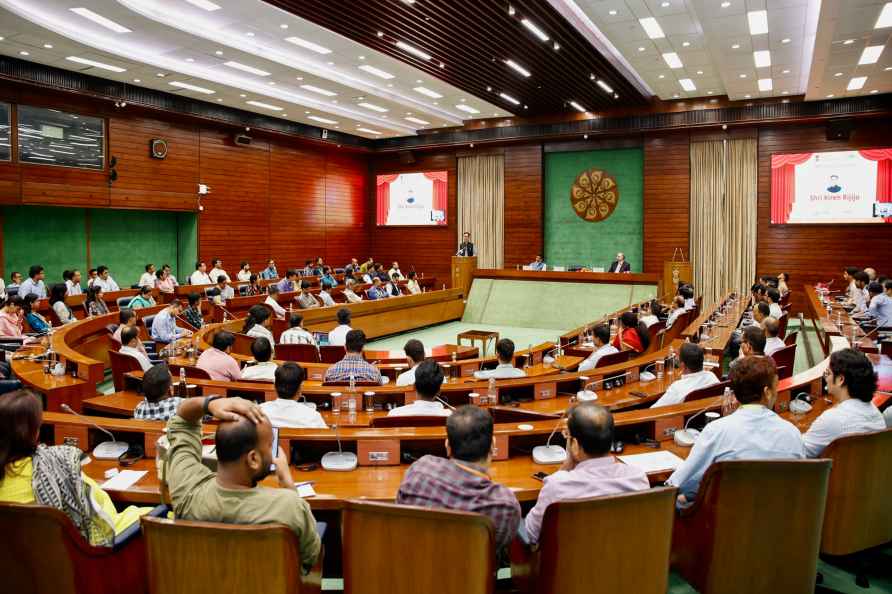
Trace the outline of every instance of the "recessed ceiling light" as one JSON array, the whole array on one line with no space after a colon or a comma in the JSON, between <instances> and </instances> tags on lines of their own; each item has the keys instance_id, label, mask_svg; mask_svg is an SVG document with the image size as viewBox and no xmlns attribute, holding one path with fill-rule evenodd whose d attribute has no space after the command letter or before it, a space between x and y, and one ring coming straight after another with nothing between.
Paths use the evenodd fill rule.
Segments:
<instances>
[{"instance_id":1,"label":"recessed ceiling light","mask_svg":"<svg viewBox=\"0 0 892 594\"><path fill-rule=\"evenodd\" d=\"M377 31L377 37L381 38L382 37L384 36L384 32L382 31Z\"/></svg>"},{"instance_id":2,"label":"recessed ceiling light","mask_svg":"<svg viewBox=\"0 0 892 594\"><path fill-rule=\"evenodd\" d=\"M855 40L853 39L846 39L843 43L844 45L848 45L853 44Z\"/></svg>"},{"instance_id":3,"label":"recessed ceiling light","mask_svg":"<svg viewBox=\"0 0 892 594\"><path fill-rule=\"evenodd\" d=\"M835 77L839 77L843 75L843 73L842 72L838 72L834 74Z\"/></svg>"},{"instance_id":4,"label":"recessed ceiling light","mask_svg":"<svg viewBox=\"0 0 892 594\"><path fill-rule=\"evenodd\" d=\"M142 80L137 78L132 80L134 81L132 82L138 83L142 82L140 81Z\"/></svg>"},{"instance_id":5,"label":"recessed ceiling light","mask_svg":"<svg viewBox=\"0 0 892 594\"><path fill-rule=\"evenodd\" d=\"M249 37L254 37L256 33L248 31L250 32L246 32L245 35Z\"/></svg>"},{"instance_id":6,"label":"recessed ceiling light","mask_svg":"<svg viewBox=\"0 0 892 594\"><path fill-rule=\"evenodd\" d=\"M337 104L338 102L337 100L333 100L331 101L333 104Z\"/></svg>"},{"instance_id":7,"label":"recessed ceiling light","mask_svg":"<svg viewBox=\"0 0 892 594\"><path fill-rule=\"evenodd\" d=\"M756 68L763 68L771 66L771 56L769 50L759 50L753 52L754 62Z\"/></svg>"},{"instance_id":8,"label":"recessed ceiling light","mask_svg":"<svg viewBox=\"0 0 892 594\"><path fill-rule=\"evenodd\" d=\"M587 111L584 107L577 102L575 101L569 101L570 105L575 109L580 112L584 112L583 113Z\"/></svg>"},{"instance_id":9,"label":"recessed ceiling light","mask_svg":"<svg viewBox=\"0 0 892 594\"><path fill-rule=\"evenodd\" d=\"M791 42L791 39L789 38L785 38L781 40L782 44L787 44Z\"/></svg>"},{"instance_id":10,"label":"recessed ceiling light","mask_svg":"<svg viewBox=\"0 0 892 594\"><path fill-rule=\"evenodd\" d=\"M614 91L607 83L602 80L598 80L596 84L606 92L610 94L612 94Z\"/></svg>"},{"instance_id":11,"label":"recessed ceiling light","mask_svg":"<svg viewBox=\"0 0 892 594\"><path fill-rule=\"evenodd\" d=\"M175 87L193 91L204 94L215 94L214 90L209 89L195 85L178 81L172 81L167 84Z\"/></svg>"},{"instance_id":12,"label":"recessed ceiling light","mask_svg":"<svg viewBox=\"0 0 892 594\"><path fill-rule=\"evenodd\" d=\"M357 131L364 132L370 134L376 135L380 135L383 133L378 131L364 127L359 127L358 126Z\"/></svg>"},{"instance_id":13,"label":"recessed ceiling light","mask_svg":"<svg viewBox=\"0 0 892 594\"><path fill-rule=\"evenodd\" d=\"M789 74L790 72L790 70L788 69L784 69L782 72L782 74Z\"/></svg>"},{"instance_id":14,"label":"recessed ceiling light","mask_svg":"<svg viewBox=\"0 0 892 594\"><path fill-rule=\"evenodd\" d=\"M713 93L713 91L707 91L707 95L712 95Z\"/></svg>"},{"instance_id":15,"label":"recessed ceiling light","mask_svg":"<svg viewBox=\"0 0 892 594\"><path fill-rule=\"evenodd\" d=\"M281 111L284 109L278 106L257 101L251 100L246 102L246 104L258 107L275 111Z\"/></svg>"},{"instance_id":16,"label":"recessed ceiling light","mask_svg":"<svg viewBox=\"0 0 892 594\"><path fill-rule=\"evenodd\" d=\"M475 114L480 113L480 111L466 104L456 104L455 108L470 114Z\"/></svg>"},{"instance_id":17,"label":"recessed ceiling light","mask_svg":"<svg viewBox=\"0 0 892 594\"><path fill-rule=\"evenodd\" d=\"M735 50L740 48L740 44L733 44L730 48Z\"/></svg>"},{"instance_id":18,"label":"recessed ceiling light","mask_svg":"<svg viewBox=\"0 0 892 594\"><path fill-rule=\"evenodd\" d=\"M395 45L399 48L419 58L427 61L431 59L431 55L417 48L402 41L397 41Z\"/></svg>"},{"instance_id":19,"label":"recessed ceiling light","mask_svg":"<svg viewBox=\"0 0 892 594\"><path fill-rule=\"evenodd\" d=\"M607 13L611 16L613 16L617 15L617 10L613 9L612 9Z\"/></svg>"},{"instance_id":20,"label":"recessed ceiling light","mask_svg":"<svg viewBox=\"0 0 892 594\"><path fill-rule=\"evenodd\" d=\"M217 50L216 52L215 50L215 54L219 56L223 55L223 52L221 50Z\"/></svg>"},{"instance_id":21,"label":"recessed ceiling light","mask_svg":"<svg viewBox=\"0 0 892 594\"><path fill-rule=\"evenodd\" d=\"M878 92L878 90L876 89L874 89L870 91L870 94L877 94Z\"/></svg>"},{"instance_id":22,"label":"recessed ceiling light","mask_svg":"<svg viewBox=\"0 0 892 594\"><path fill-rule=\"evenodd\" d=\"M231 68L239 70L259 76L268 76L270 73L266 71L247 65L234 61L228 61L224 63L224 65Z\"/></svg>"},{"instance_id":23,"label":"recessed ceiling light","mask_svg":"<svg viewBox=\"0 0 892 594\"><path fill-rule=\"evenodd\" d=\"M288 115L287 113L283 113L281 114L283 117L287 117Z\"/></svg>"},{"instance_id":24,"label":"recessed ceiling light","mask_svg":"<svg viewBox=\"0 0 892 594\"><path fill-rule=\"evenodd\" d=\"M185 0L195 6L203 9L207 11L215 11L220 9L221 7L213 2L209 0Z\"/></svg>"},{"instance_id":25,"label":"recessed ceiling light","mask_svg":"<svg viewBox=\"0 0 892 594\"><path fill-rule=\"evenodd\" d=\"M158 72L160 73L156 73L156 76L160 78L162 78L166 77L166 73Z\"/></svg>"},{"instance_id":26,"label":"recessed ceiling light","mask_svg":"<svg viewBox=\"0 0 892 594\"><path fill-rule=\"evenodd\" d=\"M664 79L665 77L665 75L661 74L659 76L660 79Z\"/></svg>"},{"instance_id":27,"label":"recessed ceiling light","mask_svg":"<svg viewBox=\"0 0 892 594\"><path fill-rule=\"evenodd\" d=\"M758 80L758 87L761 92L771 91L773 88L773 82L771 78L764 78Z\"/></svg>"},{"instance_id":28,"label":"recessed ceiling light","mask_svg":"<svg viewBox=\"0 0 892 594\"><path fill-rule=\"evenodd\" d=\"M747 75L745 74L741 74L740 73L739 78L743 79L747 78Z\"/></svg>"},{"instance_id":29,"label":"recessed ceiling light","mask_svg":"<svg viewBox=\"0 0 892 594\"><path fill-rule=\"evenodd\" d=\"M289 25L284 23L282 24L280 24L280 28L284 30L289 28Z\"/></svg>"},{"instance_id":30,"label":"recessed ceiling light","mask_svg":"<svg viewBox=\"0 0 892 594\"><path fill-rule=\"evenodd\" d=\"M246 98L246 94L243 93L241 94L240 95L241 98Z\"/></svg>"},{"instance_id":31,"label":"recessed ceiling light","mask_svg":"<svg viewBox=\"0 0 892 594\"><path fill-rule=\"evenodd\" d=\"M832 94L829 94L825 97L828 98L832 98L836 95Z\"/></svg>"},{"instance_id":32,"label":"recessed ceiling light","mask_svg":"<svg viewBox=\"0 0 892 594\"><path fill-rule=\"evenodd\" d=\"M649 38L654 39L664 38L665 35L661 27L655 18L651 17L639 19L639 22Z\"/></svg>"},{"instance_id":33,"label":"recessed ceiling light","mask_svg":"<svg viewBox=\"0 0 892 594\"><path fill-rule=\"evenodd\" d=\"M677 94L673 94L673 98L679 98L680 96L680 95L676 93Z\"/></svg>"},{"instance_id":34,"label":"recessed ceiling light","mask_svg":"<svg viewBox=\"0 0 892 594\"><path fill-rule=\"evenodd\" d=\"M273 86L277 85L275 81L271 81L267 83L269 84L267 85Z\"/></svg>"},{"instance_id":35,"label":"recessed ceiling light","mask_svg":"<svg viewBox=\"0 0 892 594\"><path fill-rule=\"evenodd\" d=\"M683 47L689 47L691 45L690 42L686 41L685 40L682 44Z\"/></svg>"},{"instance_id":36,"label":"recessed ceiling light","mask_svg":"<svg viewBox=\"0 0 892 594\"><path fill-rule=\"evenodd\" d=\"M867 76L860 76L858 77L853 77L849 82L847 86L847 91L858 90L863 88L867 80Z\"/></svg>"},{"instance_id":37,"label":"recessed ceiling light","mask_svg":"<svg viewBox=\"0 0 892 594\"><path fill-rule=\"evenodd\" d=\"M388 80L394 78L394 75L370 65L366 64L361 65L357 68L368 73L383 79Z\"/></svg>"},{"instance_id":38,"label":"recessed ceiling light","mask_svg":"<svg viewBox=\"0 0 892 594\"><path fill-rule=\"evenodd\" d=\"M747 94L743 96L747 99L751 98L751 95L749 94Z\"/></svg>"},{"instance_id":39,"label":"recessed ceiling light","mask_svg":"<svg viewBox=\"0 0 892 594\"><path fill-rule=\"evenodd\" d=\"M299 76L295 78L297 79L296 80L300 81L304 80L304 77L300 76Z\"/></svg>"},{"instance_id":40,"label":"recessed ceiling light","mask_svg":"<svg viewBox=\"0 0 892 594\"><path fill-rule=\"evenodd\" d=\"M430 122L414 117L406 117L405 120L414 123L421 125L430 125Z\"/></svg>"},{"instance_id":41,"label":"recessed ceiling light","mask_svg":"<svg viewBox=\"0 0 892 594\"><path fill-rule=\"evenodd\" d=\"M661 3L661 7L665 8L670 6L670 2L666 1L665 1Z\"/></svg>"},{"instance_id":42,"label":"recessed ceiling light","mask_svg":"<svg viewBox=\"0 0 892 594\"><path fill-rule=\"evenodd\" d=\"M222 98L218 98L217 101L218 102L223 102L223 99Z\"/></svg>"},{"instance_id":43,"label":"recessed ceiling light","mask_svg":"<svg viewBox=\"0 0 892 594\"><path fill-rule=\"evenodd\" d=\"M514 70L519 73L525 77L531 76L531 73L525 68L513 60L509 59L505 60L505 64L512 68Z\"/></svg>"},{"instance_id":44,"label":"recessed ceiling light","mask_svg":"<svg viewBox=\"0 0 892 594\"><path fill-rule=\"evenodd\" d=\"M52 49L54 45L47 43L42 46L47 49Z\"/></svg>"},{"instance_id":45,"label":"recessed ceiling light","mask_svg":"<svg viewBox=\"0 0 892 594\"><path fill-rule=\"evenodd\" d=\"M491 86L487 86L486 88L487 92L491 92L492 91L492 87Z\"/></svg>"},{"instance_id":46,"label":"recessed ceiling light","mask_svg":"<svg viewBox=\"0 0 892 594\"><path fill-rule=\"evenodd\" d=\"M679 79L679 83L685 91L695 91L696 87L695 83L689 78Z\"/></svg>"},{"instance_id":47,"label":"recessed ceiling light","mask_svg":"<svg viewBox=\"0 0 892 594\"><path fill-rule=\"evenodd\" d=\"M519 105L521 103L517 99L505 93L500 93L499 96L503 99L515 105Z\"/></svg>"},{"instance_id":48,"label":"recessed ceiling light","mask_svg":"<svg viewBox=\"0 0 892 594\"><path fill-rule=\"evenodd\" d=\"M750 34L755 35L768 34L768 25L767 10L757 10L755 11L749 11L747 14L749 25Z\"/></svg>"},{"instance_id":49,"label":"recessed ceiling light","mask_svg":"<svg viewBox=\"0 0 892 594\"><path fill-rule=\"evenodd\" d=\"M371 103L364 102L357 104L361 107L374 111L382 113L389 111L388 109Z\"/></svg>"},{"instance_id":50,"label":"recessed ceiling light","mask_svg":"<svg viewBox=\"0 0 892 594\"><path fill-rule=\"evenodd\" d=\"M727 1L725 1L721 3L721 7L724 8L726 8L730 6L731 4L731 2Z\"/></svg>"},{"instance_id":51,"label":"recessed ceiling light","mask_svg":"<svg viewBox=\"0 0 892 594\"><path fill-rule=\"evenodd\" d=\"M544 42L549 40L549 36L534 23L530 19L525 18L521 20L522 24L537 37Z\"/></svg>"},{"instance_id":52,"label":"recessed ceiling light","mask_svg":"<svg viewBox=\"0 0 892 594\"><path fill-rule=\"evenodd\" d=\"M873 64L878 61L883 51L884 47L883 45L875 45L871 46L868 46L864 48L858 62L859 65Z\"/></svg>"},{"instance_id":53,"label":"recessed ceiling light","mask_svg":"<svg viewBox=\"0 0 892 594\"><path fill-rule=\"evenodd\" d=\"M663 59L670 68L675 69L682 68L683 65L676 52L668 52L662 54Z\"/></svg>"},{"instance_id":54,"label":"recessed ceiling light","mask_svg":"<svg viewBox=\"0 0 892 594\"><path fill-rule=\"evenodd\" d=\"M892 71L892 66L888 67L886 67L885 66L884 71Z\"/></svg>"},{"instance_id":55,"label":"recessed ceiling light","mask_svg":"<svg viewBox=\"0 0 892 594\"><path fill-rule=\"evenodd\" d=\"M410 4L410 5L415 3L415 0L401 0L406 4Z\"/></svg>"},{"instance_id":56,"label":"recessed ceiling light","mask_svg":"<svg viewBox=\"0 0 892 594\"><path fill-rule=\"evenodd\" d=\"M695 72L697 73L695 74L699 75L703 75L703 71L701 70L699 70Z\"/></svg>"},{"instance_id":57,"label":"recessed ceiling light","mask_svg":"<svg viewBox=\"0 0 892 594\"><path fill-rule=\"evenodd\" d=\"M553 49L556 51L560 50L560 46L558 42L554 42L553 45Z\"/></svg>"},{"instance_id":58,"label":"recessed ceiling light","mask_svg":"<svg viewBox=\"0 0 892 594\"><path fill-rule=\"evenodd\" d=\"M127 71L125 70L127 69L100 62L76 56L68 56L66 60L114 72L118 73Z\"/></svg>"},{"instance_id":59,"label":"recessed ceiling light","mask_svg":"<svg viewBox=\"0 0 892 594\"><path fill-rule=\"evenodd\" d=\"M782 91L782 95L787 95L788 93L788 91Z\"/></svg>"},{"instance_id":60,"label":"recessed ceiling light","mask_svg":"<svg viewBox=\"0 0 892 594\"><path fill-rule=\"evenodd\" d=\"M86 8L80 7L78 8L71 8L70 11L97 24L117 33L129 33L131 30L111 20Z\"/></svg>"},{"instance_id":61,"label":"recessed ceiling light","mask_svg":"<svg viewBox=\"0 0 892 594\"><path fill-rule=\"evenodd\" d=\"M887 2L884 6L875 24L874 28L879 29L888 27L892 26L892 2Z\"/></svg>"},{"instance_id":62,"label":"recessed ceiling light","mask_svg":"<svg viewBox=\"0 0 892 594\"><path fill-rule=\"evenodd\" d=\"M195 62L194 58L187 58L186 61L187 62L191 63Z\"/></svg>"},{"instance_id":63,"label":"recessed ceiling light","mask_svg":"<svg viewBox=\"0 0 892 594\"><path fill-rule=\"evenodd\" d=\"M30 55L29 52L25 51L20 51L19 54L23 56L27 56Z\"/></svg>"},{"instance_id":64,"label":"recessed ceiling light","mask_svg":"<svg viewBox=\"0 0 892 594\"><path fill-rule=\"evenodd\" d=\"M639 52L642 52L646 50L647 49L643 46L640 46L638 49Z\"/></svg>"},{"instance_id":65,"label":"recessed ceiling light","mask_svg":"<svg viewBox=\"0 0 892 594\"><path fill-rule=\"evenodd\" d=\"M301 85L301 88L305 89L305 90L326 96L336 96L338 93L325 89L312 85L304 84L306 85Z\"/></svg>"},{"instance_id":66,"label":"recessed ceiling light","mask_svg":"<svg viewBox=\"0 0 892 594\"><path fill-rule=\"evenodd\" d=\"M429 97L438 99L443 97L443 95L437 92L432 90L425 87L420 86L412 89L418 93L419 93Z\"/></svg>"},{"instance_id":67,"label":"recessed ceiling light","mask_svg":"<svg viewBox=\"0 0 892 594\"><path fill-rule=\"evenodd\" d=\"M331 53L331 50L323 46L296 36L290 36L284 39L285 41L323 55Z\"/></svg>"},{"instance_id":68,"label":"recessed ceiling light","mask_svg":"<svg viewBox=\"0 0 892 594\"><path fill-rule=\"evenodd\" d=\"M337 121L322 117L313 115L309 116L308 115L308 119L322 123L327 124L337 124L338 122Z\"/></svg>"}]
</instances>

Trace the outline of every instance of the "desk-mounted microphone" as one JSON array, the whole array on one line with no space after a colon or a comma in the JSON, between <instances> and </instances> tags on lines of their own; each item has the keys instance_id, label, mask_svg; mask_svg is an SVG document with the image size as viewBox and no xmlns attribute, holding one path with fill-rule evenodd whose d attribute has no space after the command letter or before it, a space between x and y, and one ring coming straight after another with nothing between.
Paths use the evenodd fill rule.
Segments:
<instances>
[{"instance_id":1,"label":"desk-mounted microphone","mask_svg":"<svg viewBox=\"0 0 892 594\"><path fill-rule=\"evenodd\" d=\"M713 406L709 405L696 413L695 415L691 416L685 424L683 430L674 432L673 437L675 444L681 447L692 447L700 435L700 431L693 429L689 429L689 425L693 419L706 412ZM730 391L727 387L725 391Z\"/></svg>"},{"instance_id":2,"label":"desk-mounted microphone","mask_svg":"<svg viewBox=\"0 0 892 594\"><path fill-rule=\"evenodd\" d=\"M440 397L436 395L435 399L444 405L451 410L456 410L456 408L450 404Z\"/></svg>"},{"instance_id":3,"label":"desk-mounted microphone","mask_svg":"<svg viewBox=\"0 0 892 594\"><path fill-rule=\"evenodd\" d=\"M532 456L535 463L546 465L563 463L567 457L567 452L564 447L557 445L552 445L551 441L558 428L559 428L567 411L562 411L554 428L548 438L546 445L533 447Z\"/></svg>"},{"instance_id":4,"label":"desk-mounted microphone","mask_svg":"<svg viewBox=\"0 0 892 594\"><path fill-rule=\"evenodd\" d=\"M614 381L620 379L626 378L631 376L631 372L628 371L620 375L613 375L608 378L603 378L584 384L583 389L576 393L577 400L581 402L590 401L594 401L598 399L596 392L592 388L596 387L599 384L603 385L606 381Z\"/></svg>"},{"instance_id":5,"label":"desk-mounted microphone","mask_svg":"<svg viewBox=\"0 0 892 594\"><path fill-rule=\"evenodd\" d=\"M227 315L233 320L239 319L234 314L220 304L216 304L223 312L224 313L224 317L223 322L227 321L226 317Z\"/></svg>"},{"instance_id":6,"label":"desk-mounted microphone","mask_svg":"<svg viewBox=\"0 0 892 594\"><path fill-rule=\"evenodd\" d=\"M331 471L337 471L344 472L356 469L358 461L357 455L351 452L345 452L343 451L337 425L331 425L332 429L334 430L338 445L338 452L328 452L322 456L321 463L323 469Z\"/></svg>"},{"instance_id":7,"label":"desk-mounted microphone","mask_svg":"<svg viewBox=\"0 0 892 594\"><path fill-rule=\"evenodd\" d=\"M86 421L91 425L111 437L111 441L102 442L98 445L94 449L92 454L94 458L104 460L116 460L129 450L129 444L125 442L116 441L114 436L111 432L91 421L82 415L76 412L68 405L63 403L61 407L64 411L72 414Z\"/></svg>"}]
</instances>

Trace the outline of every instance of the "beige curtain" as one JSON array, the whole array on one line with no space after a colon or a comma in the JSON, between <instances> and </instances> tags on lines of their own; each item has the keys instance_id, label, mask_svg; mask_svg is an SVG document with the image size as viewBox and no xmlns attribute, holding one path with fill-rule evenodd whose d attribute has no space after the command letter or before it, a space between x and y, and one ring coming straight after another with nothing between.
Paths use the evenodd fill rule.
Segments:
<instances>
[{"instance_id":1,"label":"beige curtain","mask_svg":"<svg viewBox=\"0 0 892 594\"><path fill-rule=\"evenodd\" d=\"M693 267L695 292L703 295L704 304L712 304L729 291L747 291L755 275L757 198L756 194L757 176L757 140L753 138L738 139L692 142L690 150L691 186L690 252Z\"/></svg>"},{"instance_id":2,"label":"beige curtain","mask_svg":"<svg viewBox=\"0 0 892 594\"><path fill-rule=\"evenodd\" d=\"M458 211L458 243L465 231L469 231L476 248L479 268L502 268L504 261L504 161L503 155L482 155L458 158L458 182L457 189Z\"/></svg>"}]
</instances>

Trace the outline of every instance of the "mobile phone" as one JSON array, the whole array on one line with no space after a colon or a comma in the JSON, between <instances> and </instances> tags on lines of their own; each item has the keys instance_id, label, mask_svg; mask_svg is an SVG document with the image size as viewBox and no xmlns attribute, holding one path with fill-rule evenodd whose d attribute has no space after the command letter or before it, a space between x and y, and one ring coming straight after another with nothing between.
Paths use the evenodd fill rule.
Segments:
<instances>
[{"instance_id":1,"label":"mobile phone","mask_svg":"<svg viewBox=\"0 0 892 594\"><path fill-rule=\"evenodd\" d=\"M273 460L277 458L279 454L279 447L278 436L279 432L278 428L274 427L272 429L272 441L271 448ZM274 461L270 467L270 472L275 472L276 468Z\"/></svg>"},{"instance_id":2,"label":"mobile phone","mask_svg":"<svg viewBox=\"0 0 892 594\"><path fill-rule=\"evenodd\" d=\"M533 474L532 477L533 478L541 482L542 481L548 476L550 476L546 473L541 471Z\"/></svg>"}]
</instances>

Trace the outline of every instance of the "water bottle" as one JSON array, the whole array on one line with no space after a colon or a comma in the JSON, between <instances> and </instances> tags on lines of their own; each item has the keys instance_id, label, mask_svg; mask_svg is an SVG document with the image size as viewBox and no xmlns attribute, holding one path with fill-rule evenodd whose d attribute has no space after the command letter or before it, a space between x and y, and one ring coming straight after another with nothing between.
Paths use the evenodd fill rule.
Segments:
<instances>
[{"instance_id":1,"label":"water bottle","mask_svg":"<svg viewBox=\"0 0 892 594\"><path fill-rule=\"evenodd\" d=\"M350 374L349 379L349 388L351 392L355 392L356 384L355 376L352 374Z\"/></svg>"},{"instance_id":2,"label":"water bottle","mask_svg":"<svg viewBox=\"0 0 892 594\"><path fill-rule=\"evenodd\" d=\"M655 363L656 378L659 380L662 380L664 376L664 362L662 359L658 359Z\"/></svg>"},{"instance_id":3,"label":"water bottle","mask_svg":"<svg viewBox=\"0 0 892 594\"><path fill-rule=\"evenodd\" d=\"M675 370L675 358L676 357L674 347L670 346L668 354L668 368L670 372Z\"/></svg>"},{"instance_id":4,"label":"water bottle","mask_svg":"<svg viewBox=\"0 0 892 594\"><path fill-rule=\"evenodd\" d=\"M496 382L495 378L489 378L488 384L487 401L488 404L493 405L497 404L497 393Z\"/></svg>"}]
</instances>

